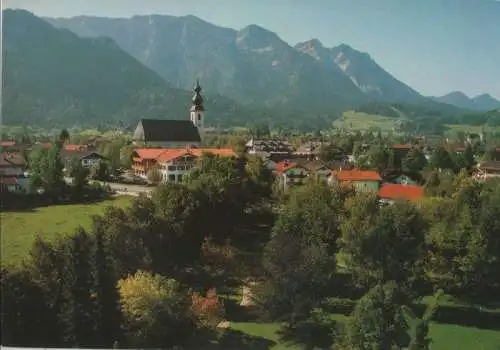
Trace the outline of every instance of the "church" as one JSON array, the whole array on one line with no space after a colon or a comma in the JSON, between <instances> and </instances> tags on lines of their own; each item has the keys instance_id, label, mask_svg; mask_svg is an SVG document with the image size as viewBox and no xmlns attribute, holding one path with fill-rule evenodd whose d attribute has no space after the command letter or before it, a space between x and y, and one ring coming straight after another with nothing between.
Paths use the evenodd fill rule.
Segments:
<instances>
[{"instance_id":1,"label":"church","mask_svg":"<svg viewBox=\"0 0 500 350\"><path fill-rule=\"evenodd\" d=\"M141 119L138 124L134 132L133 137L134 142L148 148L182 148L199 147L204 137L204 113L203 98L201 94L202 90L198 80L194 89L194 95L192 99L192 105L190 109L190 120L180 120Z\"/></svg>"}]
</instances>

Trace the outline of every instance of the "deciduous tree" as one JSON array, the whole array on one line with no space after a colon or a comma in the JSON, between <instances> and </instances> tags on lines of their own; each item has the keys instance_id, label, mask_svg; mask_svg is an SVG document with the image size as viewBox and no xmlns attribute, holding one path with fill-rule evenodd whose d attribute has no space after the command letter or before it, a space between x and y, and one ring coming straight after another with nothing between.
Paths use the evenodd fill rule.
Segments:
<instances>
[{"instance_id":1,"label":"deciduous tree","mask_svg":"<svg viewBox=\"0 0 500 350\"><path fill-rule=\"evenodd\" d=\"M119 281L119 286L121 306L125 321L124 325L126 332L127 345L138 348L170 348L177 345L181 345L193 336L193 326L192 319L189 314L190 300L188 293L180 285L177 281L142 271L139 271L127 278Z\"/></svg>"}]
</instances>

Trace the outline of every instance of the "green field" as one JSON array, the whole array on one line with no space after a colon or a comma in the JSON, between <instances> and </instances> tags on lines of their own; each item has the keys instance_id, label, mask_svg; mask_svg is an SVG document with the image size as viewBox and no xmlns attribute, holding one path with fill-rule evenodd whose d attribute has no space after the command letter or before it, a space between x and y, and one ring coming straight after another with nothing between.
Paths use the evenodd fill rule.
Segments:
<instances>
[{"instance_id":1,"label":"green field","mask_svg":"<svg viewBox=\"0 0 500 350\"><path fill-rule=\"evenodd\" d=\"M433 341L432 346L432 350L498 350L500 345L500 331L486 330L476 328L445 324L431 324L430 329L430 334ZM276 332L281 325L274 323L232 323L231 328L256 337L265 339L271 344L276 344L270 347L273 350L289 350L302 349L299 347L280 343ZM335 318L342 320L342 316L335 315Z\"/></svg>"},{"instance_id":2,"label":"green field","mask_svg":"<svg viewBox=\"0 0 500 350\"><path fill-rule=\"evenodd\" d=\"M113 205L121 207L126 207L132 198L123 196L101 202L89 204L78 204L58 205L36 208L31 211L22 211L1 213L1 227L2 253L1 260L2 264L17 264L28 254L35 237L39 232L43 238L52 239L59 234L66 234L71 233L80 226L87 228L91 225L91 216L103 213L106 207Z\"/></svg>"},{"instance_id":3,"label":"green field","mask_svg":"<svg viewBox=\"0 0 500 350\"><path fill-rule=\"evenodd\" d=\"M449 129L445 133L450 136L456 136L454 135L458 132L472 133L476 133L479 134L482 130L483 127L481 125L477 126L473 125L453 124L448 124L444 125ZM495 126L497 127L487 127L485 128L485 132L490 133L496 133L500 132L500 126Z\"/></svg>"},{"instance_id":4,"label":"green field","mask_svg":"<svg viewBox=\"0 0 500 350\"><path fill-rule=\"evenodd\" d=\"M343 113L343 117L334 121L333 123L334 127L339 128L351 129L363 131L369 130L371 128L375 127L380 128L382 132L386 133L387 132L393 131L393 129L396 125L399 119L391 118L379 115L368 114L360 112L349 111Z\"/></svg>"}]
</instances>

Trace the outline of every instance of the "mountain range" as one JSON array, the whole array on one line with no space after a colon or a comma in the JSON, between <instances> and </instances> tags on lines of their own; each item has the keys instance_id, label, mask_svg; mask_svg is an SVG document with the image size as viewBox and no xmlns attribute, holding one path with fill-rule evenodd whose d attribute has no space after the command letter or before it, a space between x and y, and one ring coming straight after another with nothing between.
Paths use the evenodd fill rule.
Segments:
<instances>
[{"instance_id":1,"label":"mountain range","mask_svg":"<svg viewBox=\"0 0 500 350\"><path fill-rule=\"evenodd\" d=\"M82 38L67 29L56 29L45 21L24 10L5 10L3 18L3 52L4 62L3 123L20 125L41 124L54 126L80 124L94 125L115 123L121 121L134 123L143 116L176 119L187 117L192 95L191 92L172 87L162 77L126 53L111 38ZM208 94L206 100L207 109L214 111L213 123L239 113L238 104L227 98Z\"/></svg>"},{"instance_id":2,"label":"mountain range","mask_svg":"<svg viewBox=\"0 0 500 350\"><path fill-rule=\"evenodd\" d=\"M179 17L152 15L116 19L82 16L71 18L45 18L48 22L57 27L69 29L81 36L92 37L108 36L127 52L158 73L174 86L185 89L191 86L193 80L199 77L208 90L230 97L241 103L264 102L268 105L284 105L299 108L330 108L334 104L341 108L350 107L362 103L376 100L392 102L421 102L425 98L405 84L393 77L376 63L367 53L360 52L345 44L332 48L326 48L317 39L291 46L274 33L256 25L249 25L240 30L219 27L192 16Z\"/></svg>"},{"instance_id":3,"label":"mountain range","mask_svg":"<svg viewBox=\"0 0 500 350\"><path fill-rule=\"evenodd\" d=\"M477 111L488 111L500 108L500 101L495 99L491 95L487 94L482 94L472 98L468 97L465 93L459 91L455 91L440 97L432 97L435 101L456 106L460 108L472 110Z\"/></svg>"},{"instance_id":4,"label":"mountain range","mask_svg":"<svg viewBox=\"0 0 500 350\"><path fill-rule=\"evenodd\" d=\"M52 123L111 123L117 121L133 122L142 117L184 118L190 102L190 91L195 80L199 78L205 91L210 124L234 124L243 125L261 120L279 120L283 123L326 123L341 112L368 103L401 103L418 105L447 114L461 113L461 109L438 99L425 97L392 76L375 62L369 54L358 51L345 44L326 49L317 38L291 47L274 33L256 25L250 25L240 30L219 27L192 16L177 17L160 15L139 16L123 19L81 16L70 18L39 18L24 10L4 10L4 55L5 61L4 122L22 124L42 121Z\"/></svg>"}]
</instances>

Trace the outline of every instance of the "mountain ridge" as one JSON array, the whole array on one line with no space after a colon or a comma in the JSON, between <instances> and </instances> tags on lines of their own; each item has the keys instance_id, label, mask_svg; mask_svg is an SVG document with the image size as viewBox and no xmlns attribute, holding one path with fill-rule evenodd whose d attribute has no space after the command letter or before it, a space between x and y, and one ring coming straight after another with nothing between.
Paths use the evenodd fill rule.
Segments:
<instances>
[{"instance_id":1,"label":"mountain ridge","mask_svg":"<svg viewBox=\"0 0 500 350\"><path fill-rule=\"evenodd\" d=\"M126 51L157 72L173 85L180 88L186 89L188 83L194 75L205 75L209 81L215 74L216 84L209 83L210 89L217 89L218 93L243 102L249 94L237 95L228 90L232 88L239 89L239 85L226 81L232 79L219 72L207 72L195 64L189 63L189 68L183 68L177 73L170 72L154 58L154 54L161 56L170 57L164 48L150 47L147 51L148 55L130 43L116 28L121 27L121 33L127 32L127 23L148 22L150 26L156 22L166 22L186 23L203 25L207 30L214 30L225 31L225 35L231 37L247 29L263 32L274 37L290 48L296 49L299 45L307 42L292 44L283 40L275 33L263 27L253 24L237 29L229 28L216 25L194 15L178 16L152 14L148 15L136 15L129 17L114 17L114 18L94 16L61 17L55 18L45 17L44 19L55 26L68 28L80 35L87 36L110 36ZM347 60L351 62L355 60L366 60L361 64L351 65L347 68L358 72L354 73L345 73L356 87L368 98L369 102L380 100L386 102L430 103L428 99L442 103L432 97L424 96L386 71L367 53L356 50L347 44L343 43L326 50L336 50L348 56L355 56ZM365 77L366 72L358 73L364 70L382 79L381 87L377 85L377 79ZM288 103L289 99L271 98L268 104L274 104L276 100ZM236 75L237 67L228 67L229 71ZM115 29L111 26L102 24L109 21L114 22ZM270 51L269 47L261 47L262 52ZM320 46L324 47L319 39L310 39L316 41ZM358 97L356 103L366 103ZM341 60L340 64L346 66L346 60ZM276 59L268 64L278 64ZM262 100L262 96L258 96L255 100ZM348 85L345 81L338 84ZM156 46L165 46L164 42ZM188 56L193 56L193 52L189 52ZM87 26L85 22L93 22ZM194 74L192 70L196 70L198 74ZM129 26L128 32L132 31ZM101 23L96 26L96 22Z\"/></svg>"},{"instance_id":2,"label":"mountain ridge","mask_svg":"<svg viewBox=\"0 0 500 350\"><path fill-rule=\"evenodd\" d=\"M188 112L191 101L192 92L174 88L155 72L145 66L127 53L110 37L82 38L68 29L57 29L42 19L25 10L7 10L3 11L4 40L3 44L4 64L3 116L5 124L28 124L63 125L113 123L119 121L134 123L142 117L177 119L188 118ZM207 94L205 98L207 107L215 116L208 121L215 124L243 112L235 102L221 96Z\"/></svg>"},{"instance_id":3,"label":"mountain ridge","mask_svg":"<svg viewBox=\"0 0 500 350\"><path fill-rule=\"evenodd\" d=\"M453 91L445 95L436 97L432 97L432 99L438 102L443 103L454 105L454 106L475 111L484 111L484 112L500 108L500 101L496 99L487 93L480 94L471 98L467 95L461 91Z\"/></svg>"},{"instance_id":4,"label":"mountain ridge","mask_svg":"<svg viewBox=\"0 0 500 350\"><path fill-rule=\"evenodd\" d=\"M4 15L5 51L7 55L5 70L7 84L4 91L5 116L8 123L18 122L22 124L43 122L55 125L109 123L120 121L134 122L143 117L178 119L186 117L190 102L193 83L198 77L202 83L210 116L206 121L213 125L247 125L266 121L283 128L328 126L334 118L344 111L369 102L369 98L353 82L357 72L347 74L334 60L340 53L332 54L332 49L325 49L319 40L312 43L325 52L326 62L320 62L310 54L291 47L274 33L256 25L247 26L238 31L214 26L194 16L134 16L143 32L129 29L122 38L126 42L119 43L114 38L127 28L127 23L119 22L109 26L109 22L86 16L78 17L85 27L107 31L104 35L81 37L70 28L54 26L29 12L21 10L5 10ZM420 103L426 105L426 110L440 110L440 115L453 114L459 109L424 98ZM368 54L359 52L344 44L336 49L354 61L358 59L373 61ZM133 56L127 49L127 39L129 45L139 45L140 57ZM159 63L168 80L144 62ZM224 88L234 96L225 97L215 88ZM161 49L170 43L181 43L177 49ZM186 80L186 90L175 86ZM380 68L381 75L387 73Z\"/></svg>"},{"instance_id":5,"label":"mountain ridge","mask_svg":"<svg viewBox=\"0 0 500 350\"><path fill-rule=\"evenodd\" d=\"M357 51L344 44L336 47L352 61L362 61L362 65L370 64L366 71L376 69L383 82L382 93L377 93L376 82L371 78L365 83L363 69L350 67L348 72L326 60L320 62L309 53L299 49L300 43L293 46L283 40L275 33L255 24L248 25L238 30L216 26L194 16L182 17L156 15L152 16L136 16L111 20L101 17L89 16L63 19L44 18L57 27L65 27L80 35L110 36L126 51L157 72L176 87L182 88L197 75L212 89L241 103L264 101L267 106L288 105L300 100L294 108L307 108L318 105L324 112L332 105L338 105L339 109L350 107L375 100L413 102L419 102L425 98L405 84L394 78L375 63L369 54ZM315 39L327 55L334 55L333 49L325 49L319 40ZM147 49L139 47L136 42L148 42L152 45ZM191 44L183 41L188 28ZM176 69L166 67L167 58ZM195 24L199 19L205 33ZM160 56L166 60L160 62ZM397 85L389 88L391 84Z\"/></svg>"}]
</instances>

